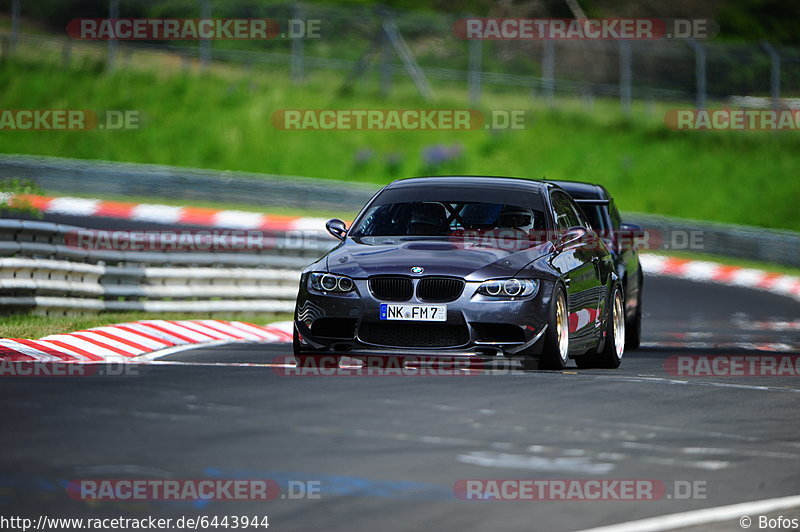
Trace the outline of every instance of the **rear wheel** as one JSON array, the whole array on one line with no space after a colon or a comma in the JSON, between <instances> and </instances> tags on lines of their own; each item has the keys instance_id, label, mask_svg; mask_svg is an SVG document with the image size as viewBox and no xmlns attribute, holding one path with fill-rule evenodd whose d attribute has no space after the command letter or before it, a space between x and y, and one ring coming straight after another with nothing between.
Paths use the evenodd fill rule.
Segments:
<instances>
[{"instance_id":1,"label":"rear wheel","mask_svg":"<svg viewBox=\"0 0 800 532\"><path fill-rule=\"evenodd\" d=\"M638 349L641 342L641 321L642 319L641 310L637 310L635 317L626 324L626 348L633 349Z\"/></svg>"},{"instance_id":2,"label":"rear wheel","mask_svg":"<svg viewBox=\"0 0 800 532\"><path fill-rule=\"evenodd\" d=\"M641 323L642 319L641 298L641 293L637 301L637 306L635 316L631 320L626 323L626 339L625 344L627 349L636 349L640 346L641 338Z\"/></svg>"},{"instance_id":3,"label":"rear wheel","mask_svg":"<svg viewBox=\"0 0 800 532\"><path fill-rule=\"evenodd\" d=\"M640 265L638 271L636 310L633 318L626 323L626 349L638 349L641 342L642 301L643 277Z\"/></svg>"},{"instance_id":4,"label":"rear wheel","mask_svg":"<svg viewBox=\"0 0 800 532\"><path fill-rule=\"evenodd\" d=\"M539 369L561 370L565 368L569 359L569 326L567 300L562 285L557 285L554 293L553 302L551 306L551 314L547 329L544 336L544 342L542 354L539 360Z\"/></svg>"},{"instance_id":5,"label":"rear wheel","mask_svg":"<svg viewBox=\"0 0 800 532\"><path fill-rule=\"evenodd\" d=\"M293 355L297 365L300 368L334 368L338 367L341 356L337 355L329 355L315 354L301 351L302 345L299 339L299 334L295 327L293 331Z\"/></svg>"},{"instance_id":6,"label":"rear wheel","mask_svg":"<svg viewBox=\"0 0 800 532\"><path fill-rule=\"evenodd\" d=\"M606 318L606 333L602 348L591 354L587 354L576 358L576 363L579 368L618 368L624 353L626 342L626 324L624 306L622 293L619 287L615 287L608 310L608 314Z\"/></svg>"}]
</instances>

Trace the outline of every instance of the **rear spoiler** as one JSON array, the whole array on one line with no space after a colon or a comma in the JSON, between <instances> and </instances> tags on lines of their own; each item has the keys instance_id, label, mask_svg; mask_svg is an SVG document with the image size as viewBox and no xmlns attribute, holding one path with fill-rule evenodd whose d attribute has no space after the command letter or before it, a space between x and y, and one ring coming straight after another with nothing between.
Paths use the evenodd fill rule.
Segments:
<instances>
[{"instance_id":1,"label":"rear spoiler","mask_svg":"<svg viewBox=\"0 0 800 532\"><path fill-rule=\"evenodd\" d=\"M610 199L574 199L575 202L580 205L604 205L606 206L610 204Z\"/></svg>"}]
</instances>

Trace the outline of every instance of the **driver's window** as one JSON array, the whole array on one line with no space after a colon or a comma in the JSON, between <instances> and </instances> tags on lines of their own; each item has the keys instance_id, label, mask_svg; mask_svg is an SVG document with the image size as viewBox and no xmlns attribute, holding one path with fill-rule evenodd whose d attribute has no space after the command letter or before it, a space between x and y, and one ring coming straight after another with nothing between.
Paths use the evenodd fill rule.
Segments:
<instances>
[{"instance_id":1,"label":"driver's window","mask_svg":"<svg viewBox=\"0 0 800 532\"><path fill-rule=\"evenodd\" d=\"M559 231L565 231L571 227L580 226L584 226L584 224L568 199L565 194L555 191L551 197L554 210L556 226Z\"/></svg>"}]
</instances>

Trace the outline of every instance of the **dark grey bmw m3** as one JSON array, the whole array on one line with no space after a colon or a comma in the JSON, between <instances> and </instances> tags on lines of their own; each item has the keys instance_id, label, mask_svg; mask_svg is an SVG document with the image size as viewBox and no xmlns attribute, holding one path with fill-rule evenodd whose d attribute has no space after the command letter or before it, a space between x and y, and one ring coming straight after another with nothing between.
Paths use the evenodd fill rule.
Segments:
<instances>
[{"instance_id":1,"label":"dark grey bmw m3","mask_svg":"<svg viewBox=\"0 0 800 532\"><path fill-rule=\"evenodd\" d=\"M396 180L378 192L359 213L349 230L341 220L330 220L326 227L341 243L302 272L294 319L294 355L299 365L336 364L343 355L357 359L387 356L409 361L418 359L488 361L517 358L525 369L563 369L572 357L579 367L619 367L625 347L625 313L623 291L607 246L595 233L572 198L555 183L506 177L444 176Z\"/></svg>"}]
</instances>

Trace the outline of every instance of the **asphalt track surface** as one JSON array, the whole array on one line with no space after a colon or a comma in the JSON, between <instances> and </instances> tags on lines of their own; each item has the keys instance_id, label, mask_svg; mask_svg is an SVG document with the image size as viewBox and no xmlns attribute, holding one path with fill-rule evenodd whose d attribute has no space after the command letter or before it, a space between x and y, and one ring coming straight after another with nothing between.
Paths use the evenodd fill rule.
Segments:
<instances>
[{"instance_id":1,"label":"asphalt track surface","mask_svg":"<svg viewBox=\"0 0 800 532\"><path fill-rule=\"evenodd\" d=\"M284 376L279 368L290 350L284 345L236 344L183 351L161 359L162 363L138 367L137 375L73 378L5 378L0 386L0 516L91 517L269 516L270 530L576 530L728 504L800 494L800 389L798 377L675 377L665 367L670 357L707 354L763 357L800 354L799 306L796 300L747 289L703 284L675 279L647 277L645 288L644 347L627 353L618 370L488 371L459 376ZM67 481L86 478L211 479L275 479L284 490L288 481L319 481L319 499L305 500L168 502L158 501L90 502L72 500L65 491ZM667 494L657 501L465 501L454 497L453 486L462 479L650 479L664 484ZM675 483L705 488L705 494L685 499ZM742 530L737 519L707 530Z\"/></svg>"}]
</instances>

